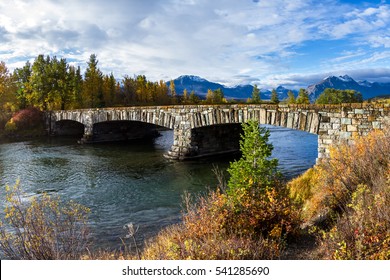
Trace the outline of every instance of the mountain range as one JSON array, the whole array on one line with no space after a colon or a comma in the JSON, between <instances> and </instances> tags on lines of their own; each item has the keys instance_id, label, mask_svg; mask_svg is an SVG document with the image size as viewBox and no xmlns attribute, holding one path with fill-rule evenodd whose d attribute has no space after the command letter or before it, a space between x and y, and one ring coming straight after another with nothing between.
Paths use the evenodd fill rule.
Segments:
<instances>
[{"instance_id":1,"label":"mountain range","mask_svg":"<svg viewBox=\"0 0 390 280\"><path fill-rule=\"evenodd\" d=\"M309 85L306 89L312 102L317 99L320 94L327 88L342 89L349 89L361 92L365 100L378 96L390 94L390 83L383 83L364 81L356 81L348 75L342 76L331 76L327 77L315 84ZM221 84L212 82L197 76L188 75L184 75L174 79L175 89L180 95L186 88L188 92L194 90L196 94L202 97L206 96L208 89L215 90L219 88L223 91L226 98L241 99L246 99L252 96L253 85L240 85L233 87L228 87ZM290 89L297 97L299 91L280 86L274 89L277 91L280 101L288 97L287 93ZM261 89L261 98L264 100L270 99L271 94L271 90L267 89Z\"/></svg>"}]
</instances>

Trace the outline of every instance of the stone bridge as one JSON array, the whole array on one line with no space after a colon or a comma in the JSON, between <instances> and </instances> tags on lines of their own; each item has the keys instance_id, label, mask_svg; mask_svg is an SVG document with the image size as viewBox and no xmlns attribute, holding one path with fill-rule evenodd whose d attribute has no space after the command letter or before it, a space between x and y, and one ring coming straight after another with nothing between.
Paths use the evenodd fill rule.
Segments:
<instances>
[{"instance_id":1,"label":"stone bridge","mask_svg":"<svg viewBox=\"0 0 390 280\"><path fill-rule=\"evenodd\" d=\"M242 123L252 119L264 124L301 130L318 135L318 158L328 157L329 151L329 146L344 141L353 141L353 137L365 135L373 129L383 129L385 122L390 122L390 104L367 104L315 105L271 105L267 104L251 105L247 104L201 105L188 105L114 108L53 111L47 113L47 126L51 134L63 135L79 133L83 143L119 140L123 140L153 135L157 127L173 130L173 144L166 156L172 159L181 159L191 158L235 151L239 150L239 141Z\"/></svg>"}]
</instances>

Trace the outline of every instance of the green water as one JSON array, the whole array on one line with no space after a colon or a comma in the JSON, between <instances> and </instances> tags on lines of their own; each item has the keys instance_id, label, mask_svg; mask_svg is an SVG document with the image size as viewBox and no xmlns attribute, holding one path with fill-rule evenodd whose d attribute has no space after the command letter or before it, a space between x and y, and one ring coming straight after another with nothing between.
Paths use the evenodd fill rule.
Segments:
<instances>
[{"instance_id":1,"label":"green water","mask_svg":"<svg viewBox=\"0 0 390 280\"><path fill-rule=\"evenodd\" d=\"M172 132L167 131L153 142L125 144L78 145L74 139L44 139L24 142L0 144L0 185L13 184L19 179L27 196L34 196L44 192L59 194L65 200L74 200L90 208L92 213L89 218L93 241L102 248L118 249L121 245L120 238L125 236L124 225L131 222L139 227L138 238L139 243L155 234L164 227L180 221L182 195L186 192L193 194L205 193L208 188L214 188L217 181L212 171L213 166L217 166L221 169L226 169L231 159L222 158L197 161L174 162L166 160L163 156L172 144ZM317 136L297 131L280 128L272 128L271 140L275 147L274 156L279 158L282 171L288 178L299 174L313 165L317 156ZM0 193L0 202L4 209L4 188Z\"/></svg>"}]
</instances>

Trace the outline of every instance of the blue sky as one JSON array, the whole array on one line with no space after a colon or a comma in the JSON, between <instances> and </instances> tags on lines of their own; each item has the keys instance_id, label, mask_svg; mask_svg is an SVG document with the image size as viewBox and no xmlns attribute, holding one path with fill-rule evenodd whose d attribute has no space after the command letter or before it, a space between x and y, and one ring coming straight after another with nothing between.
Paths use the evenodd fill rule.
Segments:
<instances>
[{"instance_id":1,"label":"blue sky","mask_svg":"<svg viewBox=\"0 0 390 280\"><path fill-rule=\"evenodd\" d=\"M357 80L383 81L390 82L390 5L387 1L297 0L137 0L11 0L0 2L0 61L4 61L10 70L24 65L27 60L32 61L38 54L53 55L67 58L68 62L84 68L91 53L97 54L101 70L105 73L113 72L117 78L129 75L144 74L150 80L169 80L185 74L197 75L209 80L229 85L255 83L264 88L270 88L282 85L292 88L306 87L330 75L349 75Z\"/></svg>"}]
</instances>

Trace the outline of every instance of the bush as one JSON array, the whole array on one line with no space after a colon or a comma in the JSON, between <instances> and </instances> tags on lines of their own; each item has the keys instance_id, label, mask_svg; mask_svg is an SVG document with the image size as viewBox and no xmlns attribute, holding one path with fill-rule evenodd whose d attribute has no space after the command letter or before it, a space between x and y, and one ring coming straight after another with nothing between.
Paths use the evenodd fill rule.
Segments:
<instances>
[{"instance_id":1,"label":"bush","mask_svg":"<svg viewBox=\"0 0 390 280\"><path fill-rule=\"evenodd\" d=\"M7 199L8 204L5 210L5 217L0 223L0 248L6 256L11 259L31 260L35 259L42 260L65 259L78 259L86 250L88 238L87 219L88 209L72 201L64 204L61 203L59 197L54 197L44 194L38 198L34 198L26 202L18 183L13 187L6 187Z\"/></svg>"},{"instance_id":2,"label":"bush","mask_svg":"<svg viewBox=\"0 0 390 280\"><path fill-rule=\"evenodd\" d=\"M18 129L16 123L12 120L14 119L11 119L5 124L4 129L7 134L11 134L17 131Z\"/></svg>"},{"instance_id":3,"label":"bush","mask_svg":"<svg viewBox=\"0 0 390 280\"><path fill-rule=\"evenodd\" d=\"M375 130L365 137L356 139L353 145L342 144L331 149L330 158L321 162L317 166L293 181L289 185L291 192L298 203L303 204L302 217L306 223L320 226L318 231L321 247L326 258L343 259L390 259L390 253L390 130L386 129L382 131Z\"/></svg>"},{"instance_id":4,"label":"bush","mask_svg":"<svg viewBox=\"0 0 390 280\"><path fill-rule=\"evenodd\" d=\"M36 108L31 108L23 109L13 115L12 120L16 125L19 129L28 129L35 128L43 125L43 112Z\"/></svg>"},{"instance_id":5,"label":"bush","mask_svg":"<svg viewBox=\"0 0 390 280\"><path fill-rule=\"evenodd\" d=\"M196 206L192 206L183 217L183 224L172 226L164 230L154 239L147 245L142 257L144 259L174 259L178 260L183 259L219 259L233 260L256 259L275 259L280 256L282 248L280 238L264 238L260 235L254 235L252 230L248 230L251 226L246 222L238 220L245 215L236 215L234 208L229 205L227 196L219 191L211 192L208 197L201 198ZM245 223L245 229L240 228Z\"/></svg>"}]
</instances>

